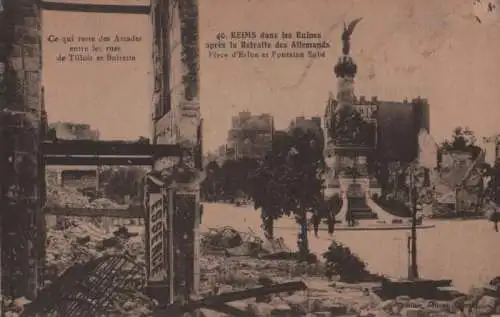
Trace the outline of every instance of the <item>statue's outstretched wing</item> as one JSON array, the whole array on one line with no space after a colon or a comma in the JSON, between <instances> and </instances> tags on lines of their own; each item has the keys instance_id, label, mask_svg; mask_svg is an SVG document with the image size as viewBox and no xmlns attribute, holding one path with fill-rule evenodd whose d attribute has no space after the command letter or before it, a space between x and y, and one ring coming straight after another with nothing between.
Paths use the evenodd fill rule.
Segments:
<instances>
[{"instance_id":1,"label":"statue's outstretched wing","mask_svg":"<svg viewBox=\"0 0 500 317\"><path fill-rule=\"evenodd\" d=\"M350 22L347 27L346 32L350 35L352 34L356 26L363 18L361 17L362 18L358 18Z\"/></svg>"}]
</instances>

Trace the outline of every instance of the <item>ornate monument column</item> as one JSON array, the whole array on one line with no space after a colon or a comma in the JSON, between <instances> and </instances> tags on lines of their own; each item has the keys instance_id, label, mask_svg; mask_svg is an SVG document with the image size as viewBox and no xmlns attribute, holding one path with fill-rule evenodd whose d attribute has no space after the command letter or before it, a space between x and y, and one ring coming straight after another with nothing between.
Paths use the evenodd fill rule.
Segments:
<instances>
[{"instance_id":1,"label":"ornate monument column","mask_svg":"<svg viewBox=\"0 0 500 317\"><path fill-rule=\"evenodd\" d=\"M326 161L328 170L326 182L328 189L325 193L326 199L336 194L343 197L343 211L346 207L359 217L372 217L375 215L370 212L370 208L366 205L365 196L369 193L370 184L367 166L367 157L375 151L376 141L376 123L373 118L369 118L366 114L375 105L357 100L354 90L354 80L357 73L357 66L350 54L350 39L355 27L361 21L361 17L345 26L342 35L342 54L334 68L337 81L337 90L335 98L330 97L326 115L327 127ZM342 221L346 219L337 219Z\"/></svg>"},{"instance_id":2,"label":"ornate monument column","mask_svg":"<svg viewBox=\"0 0 500 317\"><path fill-rule=\"evenodd\" d=\"M342 55L333 69L337 78L337 88L336 99L331 95L328 103L326 117L327 136L326 153L326 160L328 171L327 187L333 188L327 196L331 196L334 192L339 193L338 183L341 172L344 168L347 161L355 155L351 148L356 146L357 126L356 118L354 86L354 81L357 71L357 66L350 55L350 38L355 27L361 20L361 18L353 21L344 27L341 39L343 44L342 49Z\"/></svg>"}]
</instances>

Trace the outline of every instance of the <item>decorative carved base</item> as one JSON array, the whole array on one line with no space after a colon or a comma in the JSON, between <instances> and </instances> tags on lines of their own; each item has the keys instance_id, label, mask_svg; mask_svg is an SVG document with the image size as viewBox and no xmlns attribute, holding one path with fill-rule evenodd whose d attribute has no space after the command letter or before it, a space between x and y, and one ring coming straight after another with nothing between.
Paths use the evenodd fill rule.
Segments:
<instances>
[{"instance_id":1,"label":"decorative carved base","mask_svg":"<svg viewBox=\"0 0 500 317\"><path fill-rule=\"evenodd\" d=\"M355 76L357 72L357 66L352 57L348 56L349 55L345 55L341 57L340 57L337 63L334 68L334 72L335 72L337 78L342 77L355 77Z\"/></svg>"}]
</instances>

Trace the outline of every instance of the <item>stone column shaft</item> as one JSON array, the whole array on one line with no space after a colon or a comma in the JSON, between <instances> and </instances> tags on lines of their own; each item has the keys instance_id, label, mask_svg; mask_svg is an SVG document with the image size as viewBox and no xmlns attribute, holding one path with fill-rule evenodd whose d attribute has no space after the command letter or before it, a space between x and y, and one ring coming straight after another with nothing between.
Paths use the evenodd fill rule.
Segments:
<instances>
[{"instance_id":1,"label":"stone column shaft","mask_svg":"<svg viewBox=\"0 0 500 317\"><path fill-rule=\"evenodd\" d=\"M2 154L1 159L2 214L3 218L2 237L2 256L3 294L7 296L35 298L40 282L40 276L44 245L44 231L41 211L40 196L39 153L41 109L41 63L40 16L35 0L4 0L4 12L0 14L0 60L3 64L4 71L0 84L0 121Z\"/></svg>"},{"instance_id":2,"label":"stone column shaft","mask_svg":"<svg viewBox=\"0 0 500 317\"><path fill-rule=\"evenodd\" d=\"M158 16L165 15L169 18L154 22L155 36L155 77L157 81L154 102L159 103L156 108L168 109L162 112L156 111L154 126L154 142L158 144L180 144L183 149L184 154L178 163L175 159L173 164L157 164L156 168L159 172L163 171L169 174L167 170L172 169L178 171L176 178L176 205L174 218L173 222L179 225L175 227L175 248L181 251L175 254L176 281L183 285L178 285L176 291L180 292L179 296L197 294L199 285L199 231L199 182L201 139L200 129L201 121L199 95L198 4L196 0L156 2L155 7L161 11Z\"/></svg>"}]
</instances>

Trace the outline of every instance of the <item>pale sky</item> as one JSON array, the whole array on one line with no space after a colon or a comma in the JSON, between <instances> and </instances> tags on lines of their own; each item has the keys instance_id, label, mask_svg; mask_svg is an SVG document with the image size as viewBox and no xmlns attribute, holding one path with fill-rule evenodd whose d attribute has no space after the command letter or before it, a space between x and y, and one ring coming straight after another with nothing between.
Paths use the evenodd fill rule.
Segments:
<instances>
[{"instance_id":1,"label":"pale sky","mask_svg":"<svg viewBox=\"0 0 500 317\"><path fill-rule=\"evenodd\" d=\"M285 128L293 117L323 115L329 92L335 92L336 83L333 67L340 53L340 34L343 21L363 17L352 38L352 55L358 66L356 95L375 96L383 100L401 100L420 96L428 98L431 110L431 133L438 141L450 135L456 125L467 125L480 136L500 133L500 91L497 87L500 80L500 65L497 61L500 54L500 26L492 16L484 16L480 25L473 16L474 9L470 0L288 0L284 1L261 0L200 0L201 105L205 126L204 136L206 149L212 149L225 142L232 116L243 109L257 113L268 112L275 116L277 128ZM152 76L151 67L151 26L148 16L44 12L44 38L51 34L97 35L101 33L142 36L143 42L123 48L137 56L136 63L86 63L57 63L54 56L65 46L44 42L44 81L49 121L63 120L88 123L100 130L103 139L134 139L141 135L150 136L150 125ZM214 40L217 33L230 31L283 32L321 32L331 45L326 58L313 60L305 59L269 60L210 60L204 44Z\"/></svg>"}]
</instances>

